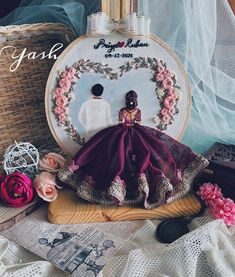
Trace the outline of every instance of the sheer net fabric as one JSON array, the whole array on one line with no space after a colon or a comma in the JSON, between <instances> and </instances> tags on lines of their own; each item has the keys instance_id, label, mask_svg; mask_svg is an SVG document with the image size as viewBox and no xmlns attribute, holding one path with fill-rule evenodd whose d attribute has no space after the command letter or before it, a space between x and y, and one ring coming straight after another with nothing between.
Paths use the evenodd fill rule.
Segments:
<instances>
[{"instance_id":1,"label":"sheer net fabric","mask_svg":"<svg viewBox=\"0 0 235 277\"><path fill-rule=\"evenodd\" d=\"M201 153L208 149L214 142L219 141L225 143L235 143L235 129L234 120L235 98L235 72L234 68L235 60L235 18L229 5L226 0L207 0L209 1L197 0L164 1L156 0L149 0L149 10L151 21L151 31L159 36L171 46L179 56L184 65L189 77L193 98L193 104L190 122L182 142L186 144L196 151Z\"/></svg>"}]
</instances>

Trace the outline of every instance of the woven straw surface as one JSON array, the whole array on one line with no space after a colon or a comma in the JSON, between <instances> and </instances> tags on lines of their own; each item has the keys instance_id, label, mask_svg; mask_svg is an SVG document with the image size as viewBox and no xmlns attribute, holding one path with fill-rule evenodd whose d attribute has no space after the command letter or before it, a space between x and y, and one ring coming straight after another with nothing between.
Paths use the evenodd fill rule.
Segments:
<instances>
[{"instance_id":1,"label":"woven straw surface","mask_svg":"<svg viewBox=\"0 0 235 277\"><path fill-rule=\"evenodd\" d=\"M56 52L57 57L69 43L75 39L75 35L63 24L51 23L41 23L35 24L16 26L0 27L0 47L1 51L0 62L0 159L2 159L7 146L16 140L19 141L29 141L37 147L57 146L48 127L44 107L44 94L47 78L51 68L55 60L47 58L43 59L32 59L24 58L16 71L10 72L9 67L15 61L12 57L14 50L13 48L2 48L6 46L13 46L17 48L15 55L19 55L26 47L26 53L35 52L39 54L44 51L47 55L55 43L63 43L63 48Z\"/></svg>"},{"instance_id":2,"label":"woven straw surface","mask_svg":"<svg viewBox=\"0 0 235 277\"><path fill-rule=\"evenodd\" d=\"M124 207L105 206L88 203L78 198L78 197L73 190L65 190L60 191L57 199L49 204L48 213L48 218L51 223L56 224L72 224L96 222L118 221L142 219L151 219L156 218L160 219L165 218L178 217L188 215L193 215L199 213L201 209L201 205L198 199L193 195L189 194L183 198L175 201L169 204L165 204L157 208L151 210L147 210L143 208L123 206Z\"/></svg>"}]
</instances>

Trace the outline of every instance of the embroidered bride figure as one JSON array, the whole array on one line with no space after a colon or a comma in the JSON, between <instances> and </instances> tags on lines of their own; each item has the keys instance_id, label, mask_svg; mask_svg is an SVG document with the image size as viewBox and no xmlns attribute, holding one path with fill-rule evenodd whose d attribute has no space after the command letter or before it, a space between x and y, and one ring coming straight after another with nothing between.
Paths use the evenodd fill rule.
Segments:
<instances>
[{"instance_id":1,"label":"embroidered bride figure","mask_svg":"<svg viewBox=\"0 0 235 277\"><path fill-rule=\"evenodd\" d=\"M93 136L96 132L101 130L102 129L112 125L112 121L110 107L109 103L102 99L101 96L103 92L104 87L100 84L95 84L91 89L93 96L94 97L90 99L83 103L80 109L78 117L81 124L84 128L86 132L86 136L89 138Z\"/></svg>"},{"instance_id":2,"label":"embroidered bride figure","mask_svg":"<svg viewBox=\"0 0 235 277\"><path fill-rule=\"evenodd\" d=\"M90 202L103 204L136 205L142 203L146 209L151 209L173 201L182 197L190 190L192 182L198 173L208 165L208 161L202 156L193 152L190 148L182 144L159 130L141 125L141 111L138 107L138 99L136 91L129 91L126 95L126 106L120 110L119 115L120 124L103 129L90 139L75 156L69 167L59 171L58 176L61 180L76 190L78 196Z\"/></svg>"}]
</instances>

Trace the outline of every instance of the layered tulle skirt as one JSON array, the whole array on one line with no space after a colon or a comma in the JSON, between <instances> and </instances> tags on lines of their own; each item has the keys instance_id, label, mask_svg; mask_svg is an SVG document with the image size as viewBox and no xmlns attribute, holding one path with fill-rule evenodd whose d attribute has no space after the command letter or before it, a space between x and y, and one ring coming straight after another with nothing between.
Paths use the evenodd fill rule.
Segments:
<instances>
[{"instance_id":1,"label":"layered tulle skirt","mask_svg":"<svg viewBox=\"0 0 235 277\"><path fill-rule=\"evenodd\" d=\"M92 203L128 205L135 205L143 203L145 209L151 209L159 206L165 203L169 203L182 197L189 192L193 180L199 172L208 165L207 159L202 156L195 153L188 147L182 144L158 130L137 124L130 125L120 124L105 129L99 132L86 143L83 147L76 155L70 165L59 172L58 176L60 180L76 190L78 196Z\"/></svg>"}]
</instances>

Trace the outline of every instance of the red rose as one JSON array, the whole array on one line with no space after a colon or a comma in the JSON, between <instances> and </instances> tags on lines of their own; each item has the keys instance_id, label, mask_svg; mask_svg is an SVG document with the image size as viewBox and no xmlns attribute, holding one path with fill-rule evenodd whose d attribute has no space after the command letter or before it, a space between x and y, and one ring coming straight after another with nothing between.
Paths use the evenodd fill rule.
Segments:
<instances>
[{"instance_id":1,"label":"red rose","mask_svg":"<svg viewBox=\"0 0 235 277\"><path fill-rule=\"evenodd\" d=\"M29 203L33 199L35 195L31 179L26 175L22 173L18 172L15 172L8 175L2 175L0 178L0 195L4 203L9 206L16 207L21 207Z\"/></svg>"}]
</instances>

